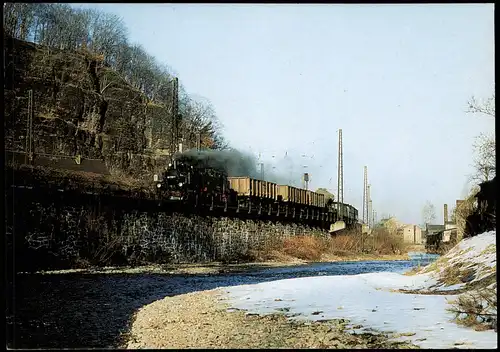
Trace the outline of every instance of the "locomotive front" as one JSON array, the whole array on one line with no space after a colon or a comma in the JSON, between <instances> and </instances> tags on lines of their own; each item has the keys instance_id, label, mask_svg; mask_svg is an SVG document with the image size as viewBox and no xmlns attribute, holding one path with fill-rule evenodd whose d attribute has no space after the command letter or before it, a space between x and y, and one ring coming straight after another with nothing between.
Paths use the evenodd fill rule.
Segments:
<instances>
[{"instance_id":1,"label":"locomotive front","mask_svg":"<svg viewBox=\"0 0 500 352\"><path fill-rule=\"evenodd\" d=\"M175 160L167 166L164 172L161 180L157 181L157 186L158 192L162 194L166 199L173 200L184 200L188 198L189 194L189 188L191 175L193 168L193 166L181 161Z\"/></svg>"},{"instance_id":2,"label":"locomotive front","mask_svg":"<svg viewBox=\"0 0 500 352\"><path fill-rule=\"evenodd\" d=\"M224 171L211 167L208 162L188 156L181 155L174 158L171 164L169 164L162 176L161 180L158 180L156 186L161 198L168 200L182 201L187 203L191 203L195 205L204 204L214 205L227 203L230 191L229 182Z\"/></svg>"}]
</instances>

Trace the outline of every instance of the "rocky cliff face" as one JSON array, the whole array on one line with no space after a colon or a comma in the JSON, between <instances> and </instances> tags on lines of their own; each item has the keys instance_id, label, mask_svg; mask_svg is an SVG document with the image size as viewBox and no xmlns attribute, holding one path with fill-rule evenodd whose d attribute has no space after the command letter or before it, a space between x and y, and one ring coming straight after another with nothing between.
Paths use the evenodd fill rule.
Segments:
<instances>
[{"instance_id":1,"label":"rocky cliff face","mask_svg":"<svg viewBox=\"0 0 500 352\"><path fill-rule=\"evenodd\" d=\"M167 107L156 105L148 101L141 92L130 86L115 72L104 65L99 57L83 52L64 52L13 39L6 38L4 44L6 70L5 75L5 145L7 149L18 151L26 151L26 141L29 106L28 91L33 90L32 121L33 149L35 153L74 157L79 155L84 159L103 159L111 173L124 173L139 179L151 179L151 174L162 168L167 161L170 142L170 113Z\"/></svg>"}]
</instances>

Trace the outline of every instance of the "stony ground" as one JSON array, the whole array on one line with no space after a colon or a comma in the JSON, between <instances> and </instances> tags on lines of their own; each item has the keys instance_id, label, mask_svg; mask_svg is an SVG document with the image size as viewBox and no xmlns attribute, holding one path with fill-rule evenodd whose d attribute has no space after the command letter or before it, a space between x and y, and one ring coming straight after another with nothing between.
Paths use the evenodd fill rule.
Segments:
<instances>
[{"instance_id":1,"label":"stony ground","mask_svg":"<svg viewBox=\"0 0 500 352\"><path fill-rule=\"evenodd\" d=\"M140 309L135 315L130 333L125 337L126 341L122 347L130 349L145 348L344 348L417 348L402 342L388 342L387 336L380 334L352 334L344 331L347 321L335 320L310 323L288 321L284 313L265 316L249 315L242 311L228 311L228 307L218 299L223 292L219 289L170 297L157 301Z\"/></svg>"},{"instance_id":2,"label":"stony ground","mask_svg":"<svg viewBox=\"0 0 500 352\"><path fill-rule=\"evenodd\" d=\"M17 275L14 282L8 284L14 291L6 295L12 299L7 301L7 340L9 348L115 348L123 344L123 336L129 332L136 316L143 317L138 311L148 312L151 306L171 297L174 303L196 307L188 298L193 297L202 302L207 290L236 285L249 284L299 277L321 275L351 275L359 272L409 269L413 265L408 261L333 263L303 265L304 262L288 263L286 268L280 263L264 263L224 265L220 263L204 265L176 265L133 268L108 268L51 272ZM242 326L249 331L259 329L262 324L278 324L283 331L292 337L304 328L285 324L284 317L268 318L245 318L244 313L219 313L205 316L207 324L219 320L221 325L232 321L234 326ZM320 331L324 327L314 326L306 328ZM155 316L161 318L155 312L151 312L151 320ZM189 317L185 310L177 313ZM179 303L186 298L188 303ZM189 295L196 292L200 294Z\"/></svg>"}]
</instances>

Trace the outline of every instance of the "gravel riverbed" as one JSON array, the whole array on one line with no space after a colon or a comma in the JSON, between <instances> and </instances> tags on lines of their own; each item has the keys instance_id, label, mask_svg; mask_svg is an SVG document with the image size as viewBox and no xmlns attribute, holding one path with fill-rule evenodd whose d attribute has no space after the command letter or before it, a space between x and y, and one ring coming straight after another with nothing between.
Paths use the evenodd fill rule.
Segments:
<instances>
[{"instance_id":1,"label":"gravel riverbed","mask_svg":"<svg viewBox=\"0 0 500 352\"><path fill-rule=\"evenodd\" d=\"M17 275L12 285L11 299L7 302L10 307L7 316L7 342L9 348L109 348L124 347L131 343L130 348L134 348L134 342L130 342L132 323L143 307L150 312L156 312L156 317L151 316L152 321L156 319L169 319L165 314L158 314L161 310L150 308L173 299L177 301L187 299L185 307L192 306L191 313L185 309L172 312L189 320L189 314L203 314L211 309L217 311L221 321L232 319L244 319L252 326L259 320L265 321L275 319L277 323L286 321L283 317L247 318L242 312L228 313L220 306L216 305L211 293L204 293L200 291L213 290L222 287L263 282L297 277L331 275L346 275L382 271L403 272L418 264L426 264L425 260L402 261L341 262L313 264L279 267L256 265L241 271L235 270L214 274L212 269L185 270L182 274L165 268L151 267L126 270L120 269L115 270L47 273ZM250 340L237 346L254 346ZM300 341L289 346L300 346ZM206 348L212 345L205 341ZM217 331L224 331L221 326ZM220 337L218 341L226 341ZM201 347L195 344L191 347Z\"/></svg>"}]
</instances>

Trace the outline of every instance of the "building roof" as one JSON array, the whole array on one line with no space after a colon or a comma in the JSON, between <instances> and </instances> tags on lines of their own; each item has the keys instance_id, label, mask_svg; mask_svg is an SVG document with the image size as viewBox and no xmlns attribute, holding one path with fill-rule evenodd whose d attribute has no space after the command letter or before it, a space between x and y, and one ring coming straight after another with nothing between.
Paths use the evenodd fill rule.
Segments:
<instances>
[{"instance_id":1,"label":"building roof","mask_svg":"<svg viewBox=\"0 0 500 352\"><path fill-rule=\"evenodd\" d=\"M426 228L426 229L428 233L433 233L443 231L445 230L445 225L434 225L428 224Z\"/></svg>"},{"instance_id":2,"label":"building roof","mask_svg":"<svg viewBox=\"0 0 500 352\"><path fill-rule=\"evenodd\" d=\"M413 228L416 227L420 229L422 228L418 225L412 224L401 224L400 227L401 229L409 227Z\"/></svg>"}]
</instances>

